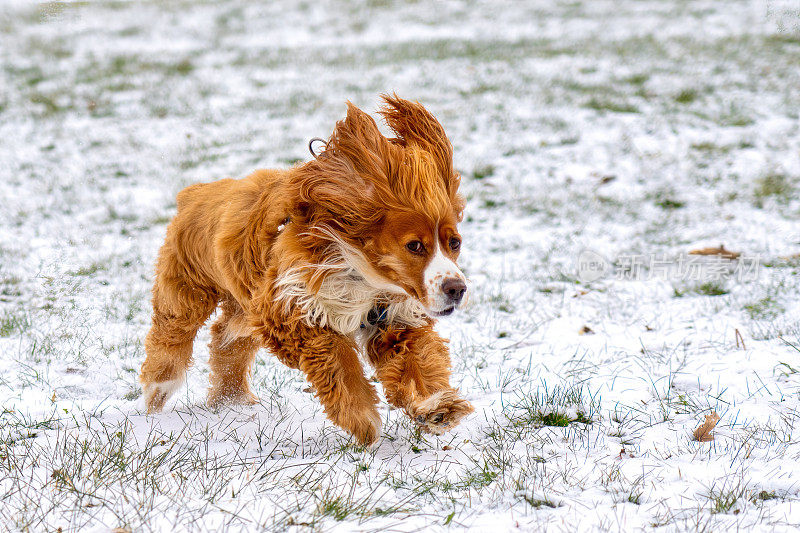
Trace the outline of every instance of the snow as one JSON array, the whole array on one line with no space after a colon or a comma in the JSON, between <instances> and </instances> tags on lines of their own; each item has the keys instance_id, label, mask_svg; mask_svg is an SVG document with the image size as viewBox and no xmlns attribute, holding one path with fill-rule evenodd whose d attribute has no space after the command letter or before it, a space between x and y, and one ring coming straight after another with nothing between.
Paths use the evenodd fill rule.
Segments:
<instances>
[{"instance_id":1,"label":"snow","mask_svg":"<svg viewBox=\"0 0 800 533\"><path fill-rule=\"evenodd\" d=\"M0 3L0 519L8 530L210 530L578 531L660 529L785 531L800 528L800 303L800 11L792 1L489 2L279 1L262 4L235 1L205 2ZM373 449L354 448L342 431L328 423L302 377L262 351L253 372L259 405L212 410L203 405L208 383L207 328L195 342L195 366L163 414L144 415L137 376L150 317L149 296L155 256L182 186L306 160L308 139L328 136L349 100L372 113L386 90L423 102L441 120L453 143L467 205L461 266L469 281L469 301L463 313L439 321L438 330L451 339L455 382L477 411L444 437L418 437L402 414L381 403L382 439ZM693 275L660 276L646 267L631 281L622 269L628 259L686 261L690 250L722 244L759 264L754 276L709 280ZM604 257L614 267L599 280L581 281L576 262L584 249ZM692 431L714 410L721 416L713 443L692 442ZM539 414L591 419L561 427L542 425ZM706 274L714 269L712 258L702 258Z\"/></svg>"}]
</instances>

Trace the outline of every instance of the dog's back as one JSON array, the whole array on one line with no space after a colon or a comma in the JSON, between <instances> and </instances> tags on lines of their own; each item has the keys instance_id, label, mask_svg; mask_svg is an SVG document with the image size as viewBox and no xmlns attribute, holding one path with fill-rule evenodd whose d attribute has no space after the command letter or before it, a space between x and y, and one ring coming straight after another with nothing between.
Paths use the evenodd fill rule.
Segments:
<instances>
[{"instance_id":1,"label":"dog's back","mask_svg":"<svg viewBox=\"0 0 800 533\"><path fill-rule=\"evenodd\" d=\"M253 214L264 217L264 211L257 204L278 188L286 171L260 170L242 179L224 179L212 182L190 185L177 194L177 213L168 227L166 240L161 253L172 255L186 270L186 275L191 277L197 285L227 290L235 295L238 291L232 285L236 285L225 265L230 259L230 254L241 251ZM279 222L285 218L284 209L280 201L266 212L273 214L262 229L264 238L276 232Z\"/></svg>"}]
</instances>

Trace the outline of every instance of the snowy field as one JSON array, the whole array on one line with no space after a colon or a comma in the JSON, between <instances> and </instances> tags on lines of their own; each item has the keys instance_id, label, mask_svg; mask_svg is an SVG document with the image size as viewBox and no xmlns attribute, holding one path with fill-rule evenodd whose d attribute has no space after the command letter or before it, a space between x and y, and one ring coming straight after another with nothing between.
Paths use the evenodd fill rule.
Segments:
<instances>
[{"instance_id":1,"label":"snowy field","mask_svg":"<svg viewBox=\"0 0 800 533\"><path fill-rule=\"evenodd\" d=\"M300 1L102 2L0 4L0 529L28 531L527 531L673 531L792 531L800 526L800 8L795 0L450 2ZM208 331L201 330L187 384L161 415L144 416L137 377L150 318L149 299L154 259L182 186L306 160L308 139L328 136L350 100L372 113L382 91L421 101L438 116L452 140L468 203L461 263L472 284L466 311L440 321L439 330L452 339L455 381L477 410L457 430L441 438L418 435L403 415L381 404L384 427L378 446L361 450L326 419L301 376L261 351L254 372L257 407L206 409ZM710 442L697 442L692 432L714 411L721 417ZM738 259L687 254L718 245L742 254Z\"/></svg>"}]
</instances>

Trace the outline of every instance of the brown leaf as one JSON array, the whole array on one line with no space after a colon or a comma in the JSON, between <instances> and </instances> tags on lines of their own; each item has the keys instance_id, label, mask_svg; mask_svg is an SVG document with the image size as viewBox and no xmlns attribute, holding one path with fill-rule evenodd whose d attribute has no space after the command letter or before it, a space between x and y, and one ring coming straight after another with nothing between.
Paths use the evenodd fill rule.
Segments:
<instances>
[{"instance_id":1,"label":"brown leaf","mask_svg":"<svg viewBox=\"0 0 800 533\"><path fill-rule=\"evenodd\" d=\"M723 243L718 247L710 247L692 250L688 253L691 255L705 255L703 256L716 255L720 256L723 258L731 260L737 259L742 253L732 251L725 249Z\"/></svg>"},{"instance_id":2,"label":"brown leaf","mask_svg":"<svg viewBox=\"0 0 800 533\"><path fill-rule=\"evenodd\" d=\"M720 416L714 411L711 415L707 415L704 422L696 429L694 430L693 437L694 440L700 442L709 442L714 440L713 430L720 419Z\"/></svg>"},{"instance_id":3,"label":"brown leaf","mask_svg":"<svg viewBox=\"0 0 800 533\"><path fill-rule=\"evenodd\" d=\"M579 331L579 335L591 335L595 333L591 328L586 325L584 325Z\"/></svg>"}]
</instances>

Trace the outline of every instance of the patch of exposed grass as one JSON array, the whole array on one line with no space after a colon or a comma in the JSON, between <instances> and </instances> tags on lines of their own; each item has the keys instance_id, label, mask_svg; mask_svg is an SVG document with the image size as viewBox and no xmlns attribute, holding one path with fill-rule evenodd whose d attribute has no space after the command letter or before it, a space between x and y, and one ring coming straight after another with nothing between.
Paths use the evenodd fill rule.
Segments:
<instances>
[{"instance_id":1,"label":"patch of exposed grass","mask_svg":"<svg viewBox=\"0 0 800 533\"><path fill-rule=\"evenodd\" d=\"M147 225L151 226L155 226L166 225L171 221L172 217L168 215L161 215L151 218L153 219L148 220Z\"/></svg>"},{"instance_id":2,"label":"patch of exposed grass","mask_svg":"<svg viewBox=\"0 0 800 533\"><path fill-rule=\"evenodd\" d=\"M193 71L195 67L189 59L185 58L177 63L172 67L175 73L185 76Z\"/></svg>"},{"instance_id":3,"label":"patch of exposed grass","mask_svg":"<svg viewBox=\"0 0 800 533\"><path fill-rule=\"evenodd\" d=\"M91 264L77 269L78 270L68 271L68 274L74 276L90 276L98 272L98 271L105 270L106 266L98 262L95 262Z\"/></svg>"},{"instance_id":4,"label":"patch of exposed grass","mask_svg":"<svg viewBox=\"0 0 800 533\"><path fill-rule=\"evenodd\" d=\"M692 103L698 98L698 94L697 90L693 89L683 89L674 98L677 103L686 104Z\"/></svg>"},{"instance_id":5,"label":"patch of exposed grass","mask_svg":"<svg viewBox=\"0 0 800 533\"><path fill-rule=\"evenodd\" d=\"M29 97L30 102L33 104L42 106L44 110L44 115L51 115L59 113L68 109L66 106L62 106L56 101L55 96L50 95L38 92L34 92Z\"/></svg>"},{"instance_id":6,"label":"patch of exposed grass","mask_svg":"<svg viewBox=\"0 0 800 533\"><path fill-rule=\"evenodd\" d=\"M800 45L800 34L785 32L766 36L764 40L767 45L787 45L785 44L794 45Z\"/></svg>"},{"instance_id":7,"label":"patch of exposed grass","mask_svg":"<svg viewBox=\"0 0 800 533\"><path fill-rule=\"evenodd\" d=\"M493 176L496 170L494 166L490 164L481 165L474 168L472 174L473 179L480 180Z\"/></svg>"},{"instance_id":8,"label":"patch of exposed grass","mask_svg":"<svg viewBox=\"0 0 800 533\"><path fill-rule=\"evenodd\" d=\"M679 199L674 191L668 188L660 189L647 194L646 198L652 201L657 206L665 210L673 210L685 207L685 202Z\"/></svg>"},{"instance_id":9,"label":"patch of exposed grass","mask_svg":"<svg viewBox=\"0 0 800 533\"><path fill-rule=\"evenodd\" d=\"M10 276L0 280L0 301L9 301L13 298L19 297L23 294L20 286L22 279L16 276Z\"/></svg>"},{"instance_id":10,"label":"patch of exposed grass","mask_svg":"<svg viewBox=\"0 0 800 533\"><path fill-rule=\"evenodd\" d=\"M650 79L650 75L645 73L639 73L624 78L621 80L625 83L636 86L642 86Z\"/></svg>"},{"instance_id":11,"label":"patch of exposed grass","mask_svg":"<svg viewBox=\"0 0 800 533\"><path fill-rule=\"evenodd\" d=\"M656 202L656 205L666 210L672 210L681 208L685 206L685 202L671 198L664 198Z\"/></svg>"},{"instance_id":12,"label":"patch of exposed grass","mask_svg":"<svg viewBox=\"0 0 800 533\"><path fill-rule=\"evenodd\" d=\"M15 334L22 333L30 329L31 323L28 314L22 311L14 311L6 310L0 318L0 337L9 337Z\"/></svg>"},{"instance_id":13,"label":"patch of exposed grass","mask_svg":"<svg viewBox=\"0 0 800 533\"><path fill-rule=\"evenodd\" d=\"M755 123L755 121L752 116L747 113L741 108L734 105L731 105L727 110L718 117L717 121L720 126L741 127L749 126Z\"/></svg>"},{"instance_id":14,"label":"patch of exposed grass","mask_svg":"<svg viewBox=\"0 0 800 533\"><path fill-rule=\"evenodd\" d=\"M785 311L784 307L778 302L772 294L768 294L768 295L752 303L744 305L743 307L750 317L755 320L759 320L775 318Z\"/></svg>"},{"instance_id":15,"label":"patch of exposed grass","mask_svg":"<svg viewBox=\"0 0 800 533\"><path fill-rule=\"evenodd\" d=\"M732 511L737 504L746 498L746 487L741 483L736 483L729 486L725 482L720 489L712 489L709 494L709 498L711 501L711 514L723 514Z\"/></svg>"},{"instance_id":16,"label":"patch of exposed grass","mask_svg":"<svg viewBox=\"0 0 800 533\"><path fill-rule=\"evenodd\" d=\"M556 387L549 391L545 385L544 390L522 397L516 402L510 405L511 411L508 418L511 425L518 428L523 427L567 427L574 423L587 424L593 424L592 416L595 410L594 398L587 398L582 388L569 388Z\"/></svg>"},{"instance_id":17,"label":"patch of exposed grass","mask_svg":"<svg viewBox=\"0 0 800 533\"><path fill-rule=\"evenodd\" d=\"M689 294L697 294L709 296L717 296L724 295L729 293L724 284L720 281L709 281L694 285L684 286L673 285L673 297L680 298Z\"/></svg>"},{"instance_id":18,"label":"patch of exposed grass","mask_svg":"<svg viewBox=\"0 0 800 533\"><path fill-rule=\"evenodd\" d=\"M337 521L343 521L349 518L357 517L363 520L372 517L383 517L399 512L405 507L412 496L393 505L382 504L380 497L374 492L368 493L362 497L356 497L350 487L342 487L345 489L326 489L317 504L316 515L331 518ZM356 484L356 477L351 481Z\"/></svg>"},{"instance_id":19,"label":"patch of exposed grass","mask_svg":"<svg viewBox=\"0 0 800 533\"><path fill-rule=\"evenodd\" d=\"M762 490L752 495L751 499L754 503L760 501L767 501L776 499L780 499L779 498L775 491L770 491Z\"/></svg>"},{"instance_id":20,"label":"patch of exposed grass","mask_svg":"<svg viewBox=\"0 0 800 533\"><path fill-rule=\"evenodd\" d=\"M482 465L475 468L464 473L456 483L454 483L453 487L459 490L476 489L481 489L491 484L498 476L498 472L494 471L485 461Z\"/></svg>"},{"instance_id":21,"label":"patch of exposed grass","mask_svg":"<svg viewBox=\"0 0 800 533\"><path fill-rule=\"evenodd\" d=\"M321 515L333 517L336 521L342 521L355 511L348 503L344 497L334 497L336 498L324 499L320 504L319 510Z\"/></svg>"},{"instance_id":22,"label":"patch of exposed grass","mask_svg":"<svg viewBox=\"0 0 800 533\"><path fill-rule=\"evenodd\" d=\"M640 505L640 501L641 499L642 493L638 491L633 491L628 494L627 499L627 503L632 503L636 505Z\"/></svg>"},{"instance_id":23,"label":"patch of exposed grass","mask_svg":"<svg viewBox=\"0 0 800 533\"><path fill-rule=\"evenodd\" d=\"M753 194L755 207L763 208L766 200L772 198L781 203L787 203L791 200L795 187L789 177L783 174L772 173L764 176L756 180Z\"/></svg>"},{"instance_id":24,"label":"patch of exposed grass","mask_svg":"<svg viewBox=\"0 0 800 533\"><path fill-rule=\"evenodd\" d=\"M640 112L639 108L632 104L624 102L596 97L592 97L589 101L584 104L585 107L599 111L606 111L618 113L638 113Z\"/></svg>"},{"instance_id":25,"label":"patch of exposed grass","mask_svg":"<svg viewBox=\"0 0 800 533\"><path fill-rule=\"evenodd\" d=\"M283 158L279 159L280 162L285 165L290 167L298 164L304 162L304 159L300 157L285 157L287 158Z\"/></svg>"},{"instance_id":26,"label":"patch of exposed grass","mask_svg":"<svg viewBox=\"0 0 800 533\"><path fill-rule=\"evenodd\" d=\"M530 506L536 509L543 508L541 507L555 508L559 507L559 505L547 497L543 498L537 498L533 496L524 495L523 498Z\"/></svg>"},{"instance_id":27,"label":"patch of exposed grass","mask_svg":"<svg viewBox=\"0 0 800 533\"><path fill-rule=\"evenodd\" d=\"M728 294L729 291L725 288L724 284L718 281L708 281L710 282L705 282L698 285L692 291L703 295L712 296L718 296Z\"/></svg>"},{"instance_id":28,"label":"patch of exposed grass","mask_svg":"<svg viewBox=\"0 0 800 533\"><path fill-rule=\"evenodd\" d=\"M747 149L755 147L751 142L743 140L738 143L730 144L719 144L707 141L690 144L691 149L702 154L712 156L710 155L718 156L727 154L738 149Z\"/></svg>"}]
</instances>

